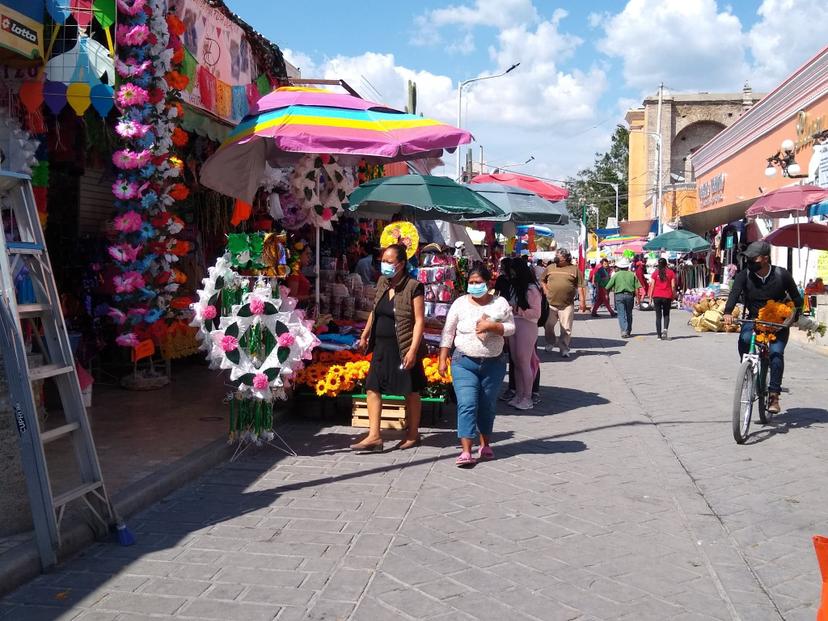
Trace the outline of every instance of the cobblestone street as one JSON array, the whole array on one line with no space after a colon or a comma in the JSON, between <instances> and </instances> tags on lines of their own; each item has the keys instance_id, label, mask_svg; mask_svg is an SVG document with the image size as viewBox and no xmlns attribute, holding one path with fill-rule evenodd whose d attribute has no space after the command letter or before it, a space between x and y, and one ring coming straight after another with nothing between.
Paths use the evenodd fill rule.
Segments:
<instances>
[{"instance_id":1,"label":"cobblestone street","mask_svg":"<svg viewBox=\"0 0 828 621\"><path fill-rule=\"evenodd\" d=\"M686 313L674 313L670 342L655 340L652 313L636 312L633 340L620 340L616 322L607 318L575 321L574 358L542 353L542 406L520 414L504 405L496 422L495 460L465 471L455 467L456 437L452 430L426 431L419 449L358 456L347 450L352 429L295 425L282 430L300 456L292 459L267 449L218 468L128 521L139 542L131 548L102 543L0 601L0 620L69 619L92 621L189 618L222 620L385 619L699 620L718 619L813 621L820 591L820 578L810 536L828 533L828 416L827 359L793 342L788 348L782 415L769 427L753 426L747 445L737 446L731 437L730 410L737 364L735 335L694 333L684 325Z\"/></svg>"}]
</instances>

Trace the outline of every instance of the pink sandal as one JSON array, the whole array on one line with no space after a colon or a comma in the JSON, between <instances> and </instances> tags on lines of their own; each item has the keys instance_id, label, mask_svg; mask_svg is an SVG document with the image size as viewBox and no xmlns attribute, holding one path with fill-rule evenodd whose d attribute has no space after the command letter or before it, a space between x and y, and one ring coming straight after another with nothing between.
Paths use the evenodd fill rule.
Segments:
<instances>
[{"instance_id":1,"label":"pink sandal","mask_svg":"<svg viewBox=\"0 0 828 621\"><path fill-rule=\"evenodd\" d=\"M488 445L480 448L478 454L478 460L493 460L495 456L492 448Z\"/></svg>"},{"instance_id":2,"label":"pink sandal","mask_svg":"<svg viewBox=\"0 0 828 621\"><path fill-rule=\"evenodd\" d=\"M462 452L456 460L456 466L461 467L468 467L476 465L476 461L472 455L468 452Z\"/></svg>"}]
</instances>

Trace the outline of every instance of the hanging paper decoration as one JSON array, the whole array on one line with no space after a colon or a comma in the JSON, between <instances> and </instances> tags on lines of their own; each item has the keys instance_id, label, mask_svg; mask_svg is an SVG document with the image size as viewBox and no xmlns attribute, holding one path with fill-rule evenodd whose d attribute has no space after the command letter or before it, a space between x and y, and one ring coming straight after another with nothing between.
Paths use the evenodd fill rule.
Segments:
<instances>
[{"instance_id":1,"label":"hanging paper decoration","mask_svg":"<svg viewBox=\"0 0 828 621\"><path fill-rule=\"evenodd\" d=\"M312 331L312 321L305 319L303 311L296 309L296 300L288 296L288 289L279 286L276 280L261 276L250 278L241 276L235 269L232 253L228 252L209 269L196 303L192 307L194 316L191 326L197 329L201 347L206 352L211 368L230 370L230 379L235 388L230 400L230 439L256 441L272 439L272 411L274 399L286 399L285 388L289 387L295 373L304 367L304 360L311 360L311 352L319 343ZM260 254L248 258L257 264L263 264ZM254 235L263 241L263 235Z\"/></svg>"},{"instance_id":2,"label":"hanging paper decoration","mask_svg":"<svg viewBox=\"0 0 828 621\"><path fill-rule=\"evenodd\" d=\"M66 93L66 97L69 104L78 116L82 116L92 103L90 97L91 89L88 83L80 82L75 82L68 85Z\"/></svg>"},{"instance_id":3,"label":"hanging paper decoration","mask_svg":"<svg viewBox=\"0 0 828 621\"><path fill-rule=\"evenodd\" d=\"M388 224L383 230L380 239L380 247L384 249L391 245L400 244L406 248L407 257L410 259L416 254L419 244L419 234L415 226L409 222L399 221Z\"/></svg>"},{"instance_id":4,"label":"hanging paper decoration","mask_svg":"<svg viewBox=\"0 0 828 621\"><path fill-rule=\"evenodd\" d=\"M34 114L40 107L44 100L44 83L40 80L31 80L23 82L19 90L18 97L21 102L30 114Z\"/></svg>"},{"instance_id":5,"label":"hanging paper decoration","mask_svg":"<svg viewBox=\"0 0 828 621\"><path fill-rule=\"evenodd\" d=\"M67 88L66 83L48 80L44 83L43 93L44 101L52 113L57 116L63 109L66 105L67 101L66 94Z\"/></svg>"},{"instance_id":6,"label":"hanging paper decoration","mask_svg":"<svg viewBox=\"0 0 828 621\"><path fill-rule=\"evenodd\" d=\"M129 347L150 337L166 351L183 349L178 345L171 347L171 339L178 341L187 322L182 323L189 302L172 304L187 277L173 265L191 250L191 244L178 238L184 222L170 212L176 201L185 199L190 191L179 179L182 167L172 149L183 140L174 140L180 121L181 108L175 100L177 92L170 84L181 85L175 78L174 56L182 47L183 23L173 14L166 14L166 0L117 0L121 17L117 32L119 56L116 66L119 79L114 99L121 116L115 128L124 145L114 153L113 161L119 171L112 187L115 198L116 214L112 226L118 234L115 243L107 250L119 272L113 277L114 297L109 315L122 331L117 343Z\"/></svg>"},{"instance_id":7,"label":"hanging paper decoration","mask_svg":"<svg viewBox=\"0 0 828 621\"><path fill-rule=\"evenodd\" d=\"M90 93L91 102L93 107L102 118L106 118L114 106L114 91L111 86L102 83L98 83L91 88Z\"/></svg>"},{"instance_id":8,"label":"hanging paper decoration","mask_svg":"<svg viewBox=\"0 0 828 621\"><path fill-rule=\"evenodd\" d=\"M342 168L337 164L335 158L329 155L305 155L298 161L291 178L291 187L299 203L309 214L308 220L316 226L328 230L332 230L332 222L337 221L342 209L342 205L353 188L352 184Z\"/></svg>"}]
</instances>

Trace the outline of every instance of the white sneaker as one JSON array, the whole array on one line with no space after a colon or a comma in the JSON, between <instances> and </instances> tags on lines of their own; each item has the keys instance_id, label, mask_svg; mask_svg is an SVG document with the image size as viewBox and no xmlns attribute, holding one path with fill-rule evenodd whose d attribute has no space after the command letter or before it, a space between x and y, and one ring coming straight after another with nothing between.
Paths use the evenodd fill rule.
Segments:
<instances>
[{"instance_id":1,"label":"white sneaker","mask_svg":"<svg viewBox=\"0 0 828 621\"><path fill-rule=\"evenodd\" d=\"M532 393L532 402L536 405L540 403L541 403L542 399L539 393Z\"/></svg>"},{"instance_id":2,"label":"white sneaker","mask_svg":"<svg viewBox=\"0 0 828 621\"><path fill-rule=\"evenodd\" d=\"M552 345L546 345L545 348L545 352L548 353L553 353L554 351L554 346Z\"/></svg>"},{"instance_id":3,"label":"white sneaker","mask_svg":"<svg viewBox=\"0 0 828 621\"><path fill-rule=\"evenodd\" d=\"M561 356L564 358L570 358L572 353L572 350L564 350L561 352Z\"/></svg>"},{"instance_id":4,"label":"white sneaker","mask_svg":"<svg viewBox=\"0 0 828 621\"><path fill-rule=\"evenodd\" d=\"M517 408L517 405L521 402L516 398L514 398L509 401L508 401L507 405L513 408Z\"/></svg>"},{"instance_id":5,"label":"white sneaker","mask_svg":"<svg viewBox=\"0 0 828 621\"><path fill-rule=\"evenodd\" d=\"M526 399L516 403L512 406L516 409L525 411L530 410L534 408L534 404L531 399Z\"/></svg>"}]
</instances>

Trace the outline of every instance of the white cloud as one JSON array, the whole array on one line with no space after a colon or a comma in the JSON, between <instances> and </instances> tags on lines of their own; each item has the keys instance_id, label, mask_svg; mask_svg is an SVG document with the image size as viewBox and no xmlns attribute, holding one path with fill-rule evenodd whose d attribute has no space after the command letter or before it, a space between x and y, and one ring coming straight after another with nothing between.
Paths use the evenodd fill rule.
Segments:
<instances>
[{"instance_id":1,"label":"white cloud","mask_svg":"<svg viewBox=\"0 0 828 621\"><path fill-rule=\"evenodd\" d=\"M738 91L747 79L756 90L765 90L775 86L825 45L824 25L828 19L828 3L820 0L764 0L758 9L756 22L748 31L729 5L719 5L716 0L630 0L618 14L591 14L588 23L603 30L604 36L598 43L598 50L621 60L623 76L627 86L652 93L661 81L674 90Z\"/></svg>"},{"instance_id":2,"label":"white cloud","mask_svg":"<svg viewBox=\"0 0 828 621\"><path fill-rule=\"evenodd\" d=\"M732 90L739 88L746 76L742 27L739 19L728 10L719 11L715 0L630 0L619 14L604 17L601 23L605 35L598 45L600 52L622 59L624 79L628 86L646 91L654 91L662 80L672 89Z\"/></svg>"},{"instance_id":3,"label":"white cloud","mask_svg":"<svg viewBox=\"0 0 828 621\"><path fill-rule=\"evenodd\" d=\"M751 73L751 84L756 88L770 89L823 48L828 41L825 32L825 25L828 21L828 4L823 0L764 0L757 12L761 19L747 32L747 39L753 60L753 67Z\"/></svg>"},{"instance_id":4,"label":"white cloud","mask_svg":"<svg viewBox=\"0 0 828 621\"><path fill-rule=\"evenodd\" d=\"M527 23L513 23L500 29L488 53L494 67L489 75L500 73L517 61L521 65L506 76L472 84L463 92L464 126L476 137L475 160L482 144L487 158L498 164L521 162L534 154L535 162L521 170L560 179L591 162L594 151L606 149L609 123L586 132L601 120L596 118L600 98L607 88L605 71L599 67L566 70L560 64L571 58L582 39L561 31L566 12L557 10L550 19ZM454 125L457 112L457 84L448 76L399 64L392 53L369 52L356 56L337 56L316 62L295 51L286 51L287 58L301 66L313 66L316 76L333 79L344 79L365 96L401 109L405 105L408 80L416 81L418 89L418 112ZM453 169L454 156L447 156L448 172ZM568 137L579 134L579 140L572 142Z\"/></svg>"},{"instance_id":5,"label":"white cloud","mask_svg":"<svg viewBox=\"0 0 828 621\"><path fill-rule=\"evenodd\" d=\"M460 28L462 32L461 43L462 49L474 49L474 40L471 29L482 26L501 29L523 24L531 24L538 21L539 16L532 0L476 0L471 4L456 5L430 10L415 18L415 30L410 42L416 45L434 45L442 41L441 31L446 28ZM458 44L455 37L447 46L447 51L458 51Z\"/></svg>"}]
</instances>

